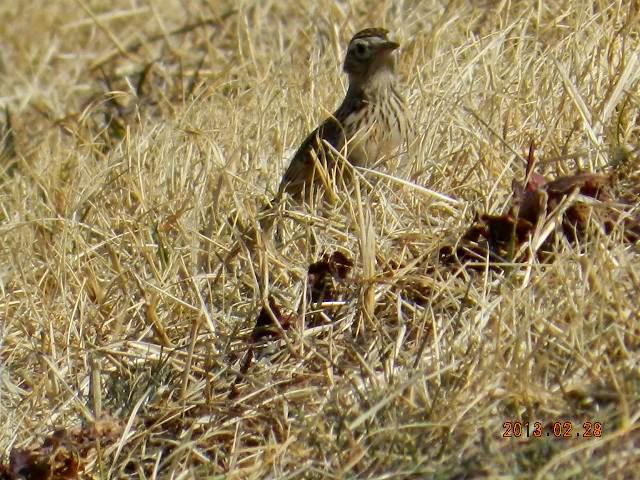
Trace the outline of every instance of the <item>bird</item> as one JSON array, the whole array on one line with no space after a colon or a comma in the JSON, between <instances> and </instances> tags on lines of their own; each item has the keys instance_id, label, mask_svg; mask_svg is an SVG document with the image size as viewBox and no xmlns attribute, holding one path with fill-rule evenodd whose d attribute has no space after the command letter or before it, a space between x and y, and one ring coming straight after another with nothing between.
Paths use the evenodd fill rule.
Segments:
<instances>
[{"instance_id":1,"label":"bird","mask_svg":"<svg viewBox=\"0 0 640 480\"><path fill-rule=\"evenodd\" d=\"M398 91L394 52L401 46L388 38L388 30L378 27L363 29L352 37L347 48L343 68L348 77L348 89L342 102L335 112L306 137L291 159L281 181L273 203L279 203L285 193L295 201L311 200L312 184L328 186L340 170L340 156L352 165L370 167L382 158L390 154L402 144L407 132L407 117L405 101Z\"/></svg>"},{"instance_id":2,"label":"bird","mask_svg":"<svg viewBox=\"0 0 640 480\"><path fill-rule=\"evenodd\" d=\"M348 45L342 69L348 75L348 87L344 98L337 110L306 137L293 155L282 178L275 198L263 208L257 222L259 228L240 226L241 238L235 247L231 249L222 262L224 267L237 255L244 245L254 249L259 237L269 240L278 207L286 196L296 202L311 203L314 186L323 186L329 190L337 175L344 170L340 159L344 157L351 165L370 167L399 148L407 134L408 123L405 101L398 91L394 53L401 45L389 39L389 31L383 28L375 27L361 30L352 37Z\"/></svg>"}]
</instances>

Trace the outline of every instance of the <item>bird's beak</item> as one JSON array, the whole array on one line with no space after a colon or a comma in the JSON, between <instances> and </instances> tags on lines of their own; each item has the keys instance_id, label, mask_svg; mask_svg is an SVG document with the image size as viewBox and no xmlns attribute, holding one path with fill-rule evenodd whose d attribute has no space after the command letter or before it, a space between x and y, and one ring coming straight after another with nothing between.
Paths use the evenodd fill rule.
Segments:
<instances>
[{"instance_id":1,"label":"bird's beak","mask_svg":"<svg viewBox=\"0 0 640 480\"><path fill-rule=\"evenodd\" d=\"M396 42L390 41L385 41L385 42L381 44L380 48L384 50L388 50L391 51L395 50L400 47L400 44Z\"/></svg>"}]
</instances>

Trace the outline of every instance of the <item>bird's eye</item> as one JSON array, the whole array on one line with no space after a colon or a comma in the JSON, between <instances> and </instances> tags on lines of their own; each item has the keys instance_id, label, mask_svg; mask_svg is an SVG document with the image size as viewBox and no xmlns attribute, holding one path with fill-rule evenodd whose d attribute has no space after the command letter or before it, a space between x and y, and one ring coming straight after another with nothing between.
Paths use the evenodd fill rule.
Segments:
<instances>
[{"instance_id":1,"label":"bird's eye","mask_svg":"<svg viewBox=\"0 0 640 480\"><path fill-rule=\"evenodd\" d=\"M360 57L364 56L367 50L366 46L362 43L359 43L355 45L355 51L356 55L360 56Z\"/></svg>"}]
</instances>

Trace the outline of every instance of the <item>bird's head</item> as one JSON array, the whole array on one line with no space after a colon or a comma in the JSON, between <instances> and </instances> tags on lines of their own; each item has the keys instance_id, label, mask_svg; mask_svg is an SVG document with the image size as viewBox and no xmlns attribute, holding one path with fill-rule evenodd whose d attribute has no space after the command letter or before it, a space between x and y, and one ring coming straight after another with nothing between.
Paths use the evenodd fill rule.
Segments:
<instances>
[{"instance_id":1,"label":"bird's head","mask_svg":"<svg viewBox=\"0 0 640 480\"><path fill-rule=\"evenodd\" d=\"M393 75L395 62L392 52L400 46L397 42L388 40L388 31L381 28L369 28L359 32L353 36L349 44L347 51L343 69L350 76L350 81L354 81L358 83L364 83L375 78L378 74L382 74L386 76Z\"/></svg>"}]
</instances>

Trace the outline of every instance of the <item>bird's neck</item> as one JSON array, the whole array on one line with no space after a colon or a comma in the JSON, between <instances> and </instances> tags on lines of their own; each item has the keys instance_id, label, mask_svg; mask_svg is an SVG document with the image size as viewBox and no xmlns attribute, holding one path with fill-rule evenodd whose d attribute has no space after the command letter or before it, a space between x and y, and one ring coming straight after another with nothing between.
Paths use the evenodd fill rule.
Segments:
<instances>
[{"instance_id":1,"label":"bird's neck","mask_svg":"<svg viewBox=\"0 0 640 480\"><path fill-rule=\"evenodd\" d=\"M350 92L366 99L369 98L375 98L379 94L394 88L396 81L395 73L390 69L381 69L381 70L372 75L368 75L367 77L354 76L350 76L349 83L349 88Z\"/></svg>"}]
</instances>

